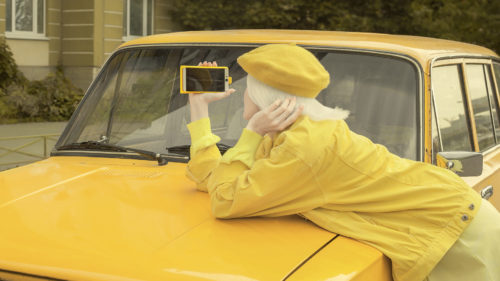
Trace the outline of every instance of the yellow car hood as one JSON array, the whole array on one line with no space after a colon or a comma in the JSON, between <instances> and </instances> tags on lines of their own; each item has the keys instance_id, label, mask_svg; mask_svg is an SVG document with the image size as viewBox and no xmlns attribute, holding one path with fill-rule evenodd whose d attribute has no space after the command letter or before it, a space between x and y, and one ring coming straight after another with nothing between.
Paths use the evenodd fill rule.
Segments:
<instances>
[{"instance_id":1,"label":"yellow car hood","mask_svg":"<svg viewBox=\"0 0 500 281\"><path fill-rule=\"evenodd\" d=\"M171 162L164 166L158 166L155 161L103 158L58 156L22 167L0 173L0 270L73 280L280 280L335 236L296 216L280 218L260 218L225 220L217 220L210 214L208 194L195 190L195 185L184 176L185 164Z\"/></svg>"}]
</instances>

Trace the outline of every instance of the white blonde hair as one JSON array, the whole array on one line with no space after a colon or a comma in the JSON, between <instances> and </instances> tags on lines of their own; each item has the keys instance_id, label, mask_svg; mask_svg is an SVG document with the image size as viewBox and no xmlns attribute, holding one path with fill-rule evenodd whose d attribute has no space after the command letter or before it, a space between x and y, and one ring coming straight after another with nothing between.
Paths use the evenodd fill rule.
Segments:
<instances>
[{"instance_id":1,"label":"white blonde hair","mask_svg":"<svg viewBox=\"0 0 500 281\"><path fill-rule=\"evenodd\" d=\"M285 92L267 85L259 81L250 75L247 75L247 86L250 99L261 109L265 108L278 99L283 99L291 97L296 97L297 106L302 104L304 107L302 114L307 116L312 120L318 121L325 120L343 120L347 118L349 114L349 111L338 107L332 108L325 106L314 98L299 97Z\"/></svg>"}]
</instances>

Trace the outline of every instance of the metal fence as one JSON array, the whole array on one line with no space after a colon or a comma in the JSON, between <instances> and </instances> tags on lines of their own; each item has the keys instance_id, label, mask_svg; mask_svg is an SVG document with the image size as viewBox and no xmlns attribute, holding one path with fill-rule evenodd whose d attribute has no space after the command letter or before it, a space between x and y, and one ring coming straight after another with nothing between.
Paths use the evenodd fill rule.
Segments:
<instances>
[{"instance_id":1,"label":"metal fence","mask_svg":"<svg viewBox=\"0 0 500 281\"><path fill-rule=\"evenodd\" d=\"M49 134L47 135L19 136L9 137L0 137L0 170L4 170L16 167L47 158L50 154L51 150L55 144L60 134Z\"/></svg>"}]
</instances>

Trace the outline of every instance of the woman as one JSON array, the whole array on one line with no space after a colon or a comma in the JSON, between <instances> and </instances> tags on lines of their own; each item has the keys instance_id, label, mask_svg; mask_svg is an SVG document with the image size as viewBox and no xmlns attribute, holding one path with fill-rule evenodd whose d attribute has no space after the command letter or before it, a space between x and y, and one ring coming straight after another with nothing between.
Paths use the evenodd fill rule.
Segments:
<instances>
[{"instance_id":1,"label":"woman","mask_svg":"<svg viewBox=\"0 0 500 281\"><path fill-rule=\"evenodd\" d=\"M215 144L220 139L211 133L207 104L232 94L234 89L222 94L190 94L191 122L188 126L192 138L191 157L187 170L188 176L197 183L198 189L209 192L213 214L219 218L226 218L299 214L323 228L360 241L378 249L391 259L393 276L395 281L448 280L500 280L499 258L500 232L500 215L490 203L484 200L454 173L428 164L404 159L388 152L386 148L350 131L344 120L347 116L346 111L324 107L315 100L316 95L329 84L329 74L310 52L295 45L273 44L257 48L239 57L238 62L248 74L246 90L244 94L244 117L249 121L236 145L221 156Z\"/></svg>"}]
</instances>

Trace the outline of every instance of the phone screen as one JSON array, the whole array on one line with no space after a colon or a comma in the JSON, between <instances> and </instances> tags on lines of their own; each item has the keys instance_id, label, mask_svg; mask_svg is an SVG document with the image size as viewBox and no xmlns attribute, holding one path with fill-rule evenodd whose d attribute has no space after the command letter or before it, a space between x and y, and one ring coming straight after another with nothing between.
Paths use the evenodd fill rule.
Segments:
<instances>
[{"instance_id":1,"label":"phone screen","mask_svg":"<svg viewBox=\"0 0 500 281\"><path fill-rule=\"evenodd\" d=\"M186 82L186 91L203 92L205 91L210 92L225 92L225 69L209 68L185 68Z\"/></svg>"}]
</instances>

